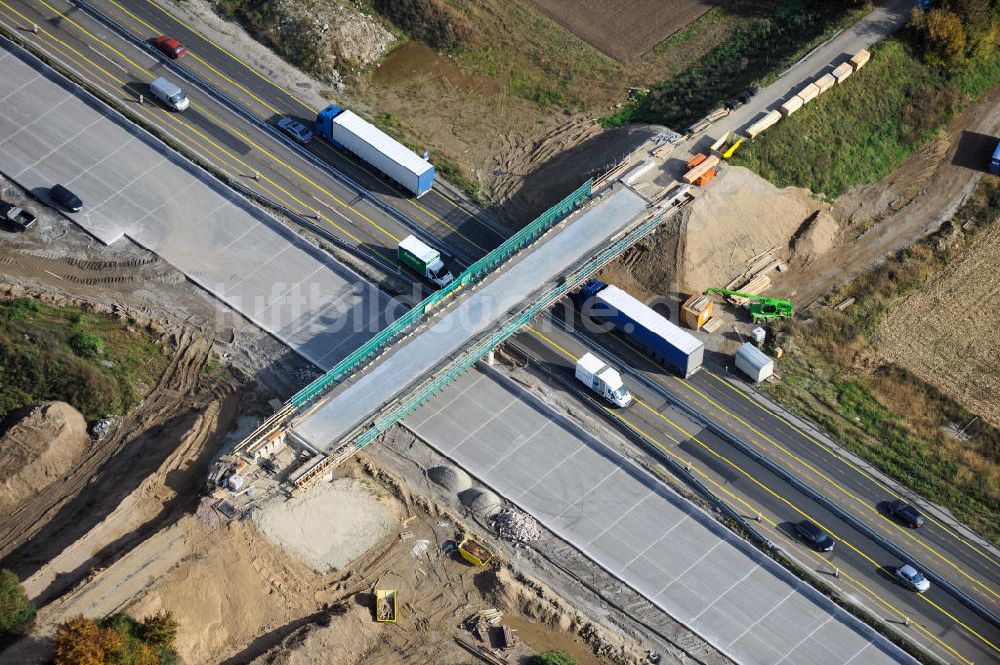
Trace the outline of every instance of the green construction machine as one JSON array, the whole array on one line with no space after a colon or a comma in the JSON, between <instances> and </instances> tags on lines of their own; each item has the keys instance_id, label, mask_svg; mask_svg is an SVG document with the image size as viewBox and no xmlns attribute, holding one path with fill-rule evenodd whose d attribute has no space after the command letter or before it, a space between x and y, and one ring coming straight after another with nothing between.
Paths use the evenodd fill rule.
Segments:
<instances>
[{"instance_id":1,"label":"green construction machine","mask_svg":"<svg viewBox=\"0 0 1000 665\"><path fill-rule=\"evenodd\" d=\"M741 292L717 288L707 288L703 294L717 293L721 295L742 297L750 301L749 311L751 316L752 322L756 323L780 319L790 318L794 315L792 301L764 297Z\"/></svg>"}]
</instances>

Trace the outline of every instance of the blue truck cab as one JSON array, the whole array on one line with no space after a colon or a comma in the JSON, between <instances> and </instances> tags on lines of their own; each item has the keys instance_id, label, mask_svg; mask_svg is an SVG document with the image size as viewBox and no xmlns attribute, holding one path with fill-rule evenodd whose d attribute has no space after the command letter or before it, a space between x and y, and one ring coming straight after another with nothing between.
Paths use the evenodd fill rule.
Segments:
<instances>
[{"instance_id":1,"label":"blue truck cab","mask_svg":"<svg viewBox=\"0 0 1000 665\"><path fill-rule=\"evenodd\" d=\"M340 145L332 138L332 122L334 118L342 113L344 109L332 104L318 112L315 125L317 131L326 139L339 149L344 147Z\"/></svg>"},{"instance_id":2,"label":"blue truck cab","mask_svg":"<svg viewBox=\"0 0 1000 665\"><path fill-rule=\"evenodd\" d=\"M988 170L990 174L996 175L1000 175L1000 144L999 142L992 156L992 159Z\"/></svg>"}]
</instances>

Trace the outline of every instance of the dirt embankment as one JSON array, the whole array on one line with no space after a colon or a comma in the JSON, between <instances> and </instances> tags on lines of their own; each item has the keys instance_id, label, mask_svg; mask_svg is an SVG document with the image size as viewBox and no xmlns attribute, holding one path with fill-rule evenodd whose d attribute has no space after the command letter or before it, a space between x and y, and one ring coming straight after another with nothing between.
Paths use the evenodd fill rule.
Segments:
<instances>
[{"instance_id":1,"label":"dirt embankment","mask_svg":"<svg viewBox=\"0 0 1000 665\"><path fill-rule=\"evenodd\" d=\"M85 420L79 412L67 403L58 401L42 403L13 418L14 422L0 438L0 514L10 514L19 503L29 500L47 490L53 484L71 472L84 456L90 444Z\"/></svg>"}]
</instances>

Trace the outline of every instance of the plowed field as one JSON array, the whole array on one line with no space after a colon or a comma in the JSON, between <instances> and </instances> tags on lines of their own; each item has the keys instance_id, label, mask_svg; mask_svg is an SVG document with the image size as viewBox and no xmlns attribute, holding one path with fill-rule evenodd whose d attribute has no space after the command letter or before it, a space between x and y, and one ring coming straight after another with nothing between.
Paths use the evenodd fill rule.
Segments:
<instances>
[{"instance_id":1,"label":"plowed field","mask_svg":"<svg viewBox=\"0 0 1000 665\"><path fill-rule=\"evenodd\" d=\"M884 358L905 368L951 397L967 408L995 424L1000 423L1000 405L995 397L1000 393L1000 340L995 332L1000 326L1000 309L995 305L1000 293L1000 272L996 268L1000 263L1000 225L994 224L959 257L953 260L937 280L912 295L885 319L876 332L876 349Z\"/></svg>"},{"instance_id":2,"label":"plowed field","mask_svg":"<svg viewBox=\"0 0 1000 665\"><path fill-rule=\"evenodd\" d=\"M531 3L552 19L591 45L619 62L627 62L644 54L657 44L684 27L708 11L713 5L706 0L530 0Z\"/></svg>"}]
</instances>

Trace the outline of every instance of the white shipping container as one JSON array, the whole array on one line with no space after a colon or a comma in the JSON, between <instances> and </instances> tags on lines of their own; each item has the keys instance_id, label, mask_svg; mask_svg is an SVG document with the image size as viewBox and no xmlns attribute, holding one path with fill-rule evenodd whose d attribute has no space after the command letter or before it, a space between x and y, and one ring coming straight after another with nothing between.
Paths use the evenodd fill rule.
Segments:
<instances>
[{"instance_id":1,"label":"white shipping container","mask_svg":"<svg viewBox=\"0 0 1000 665\"><path fill-rule=\"evenodd\" d=\"M814 83L818 87L821 94L825 92L835 85L837 81L833 75L829 73L818 78Z\"/></svg>"},{"instance_id":2,"label":"white shipping container","mask_svg":"<svg viewBox=\"0 0 1000 665\"><path fill-rule=\"evenodd\" d=\"M761 351L751 343L747 342L742 345L737 351L735 355L735 365L752 380L756 383L766 379L773 374L774 364L773 360Z\"/></svg>"},{"instance_id":3,"label":"white shipping container","mask_svg":"<svg viewBox=\"0 0 1000 665\"><path fill-rule=\"evenodd\" d=\"M779 122L783 115L777 110L772 110L759 120L750 126L746 131L747 135L751 138L754 138L758 135L778 122Z\"/></svg>"},{"instance_id":4,"label":"white shipping container","mask_svg":"<svg viewBox=\"0 0 1000 665\"><path fill-rule=\"evenodd\" d=\"M349 110L344 110L332 119L331 130L333 140L340 144L415 194L419 195L429 190L433 177L433 166L400 143Z\"/></svg>"},{"instance_id":5,"label":"white shipping container","mask_svg":"<svg viewBox=\"0 0 1000 665\"><path fill-rule=\"evenodd\" d=\"M870 59L870 52L864 49L862 49L850 59L849 63L855 72L864 66Z\"/></svg>"},{"instance_id":6,"label":"white shipping container","mask_svg":"<svg viewBox=\"0 0 1000 665\"><path fill-rule=\"evenodd\" d=\"M810 83L805 86L795 95L803 100L803 104L806 104L818 97L820 93L819 87L814 83Z\"/></svg>"},{"instance_id":7,"label":"white shipping container","mask_svg":"<svg viewBox=\"0 0 1000 665\"><path fill-rule=\"evenodd\" d=\"M797 96L793 96L781 105L780 110L781 114L787 117L789 116L801 108L803 104L803 100Z\"/></svg>"},{"instance_id":8,"label":"white shipping container","mask_svg":"<svg viewBox=\"0 0 1000 665\"><path fill-rule=\"evenodd\" d=\"M835 68L832 72L832 75L836 78L838 84L844 82L853 73L853 69L849 63L845 62Z\"/></svg>"}]
</instances>

